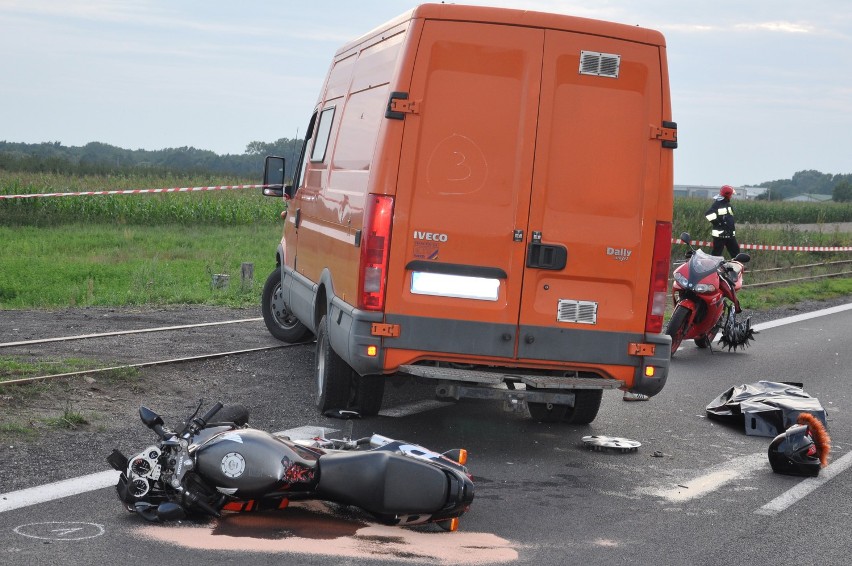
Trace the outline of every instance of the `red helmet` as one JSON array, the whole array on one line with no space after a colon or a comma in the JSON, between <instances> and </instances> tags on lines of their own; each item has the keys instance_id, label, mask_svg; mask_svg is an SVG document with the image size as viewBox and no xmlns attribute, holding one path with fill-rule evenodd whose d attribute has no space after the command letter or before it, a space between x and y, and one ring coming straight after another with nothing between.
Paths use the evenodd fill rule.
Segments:
<instances>
[{"instance_id":1,"label":"red helmet","mask_svg":"<svg viewBox=\"0 0 852 566\"><path fill-rule=\"evenodd\" d=\"M730 198L735 192L733 187L729 185L725 185L721 187L720 192L719 194L726 198Z\"/></svg>"}]
</instances>

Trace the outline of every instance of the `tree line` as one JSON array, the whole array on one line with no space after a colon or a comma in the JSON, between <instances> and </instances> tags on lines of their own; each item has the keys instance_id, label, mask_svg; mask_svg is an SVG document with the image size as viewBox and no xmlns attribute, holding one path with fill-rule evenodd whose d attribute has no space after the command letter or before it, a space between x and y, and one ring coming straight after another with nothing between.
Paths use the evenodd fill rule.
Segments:
<instances>
[{"instance_id":1,"label":"tree line","mask_svg":"<svg viewBox=\"0 0 852 566\"><path fill-rule=\"evenodd\" d=\"M170 148L158 150L130 150L98 142L91 142L83 146L66 146L57 141L32 144L0 141L0 168L8 171L45 172L67 175L99 175L147 172L153 175L165 173L202 173L228 175L259 181L262 175L264 158L269 154L286 157L287 176L291 177L302 143L300 139L282 138L273 142L254 141L248 144L243 154L217 154L212 151L188 147Z\"/></svg>"},{"instance_id":2,"label":"tree line","mask_svg":"<svg viewBox=\"0 0 852 566\"><path fill-rule=\"evenodd\" d=\"M11 171L46 172L69 175L101 175L147 171L154 175L165 173L208 173L230 175L259 182L263 169L264 157L270 154L286 157L286 177L291 179L303 141L299 139L282 138L273 142L252 141L247 145L244 153L220 155L208 150L184 147L155 150L129 150L98 142L92 142L80 147L62 145L59 141L34 144L0 141L0 169ZM764 182L757 186L770 189L758 198L775 201L802 194L815 194L832 195L834 202L852 202L852 174L830 174L812 170L796 172L791 178Z\"/></svg>"},{"instance_id":3,"label":"tree line","mask_svg":"<svg viewBox=\"0 0 852 566\"><path fill-rule=\"evenodd\" d=\"M764 182L757 186L770 189L763 194L757 199L779 200L803 194L831 195L833 200L837 202L852 202L852 174L832 174L824 173L814 170L805 170L795 173L791 179L786 179Z\"/></svg>"}]
</instances>

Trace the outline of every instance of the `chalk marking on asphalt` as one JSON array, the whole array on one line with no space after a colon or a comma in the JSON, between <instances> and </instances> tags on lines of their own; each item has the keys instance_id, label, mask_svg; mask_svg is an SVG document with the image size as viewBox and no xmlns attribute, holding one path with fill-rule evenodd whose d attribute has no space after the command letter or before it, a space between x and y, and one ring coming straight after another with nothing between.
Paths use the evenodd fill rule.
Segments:
<instances>
[{"instance_id":1,"label":"chalk marking on asphalt","mask_svg":"<svg viewBox=\"0 0 852 566\"><path fill-rule=\"evenodd\" d=\"M44 485L12 492L0 494L0 513L20 508L34 505L100 489L116 484L120 473L114 470L101 472L60 481Z\"/></svg>"},{"instance_id":2,"label":"chalk marking on asphalt","mask_svg":"<svg viewBox=\"0 0 852 566\"><path fill-rule=\"evenodd\" d=\"M712 468L710 472L686 482L678 482L674 488L652 490L642 489L643 492L660 497L672 502L682 502L701 497L718 489L730 482L749 475L755 471L765 466L767 462L765 453L756 453L734 459Z\"/></svg>"},{"instance_id":3,"label":"chalk marking on asphalt","mask_svg":"<svg viewBox=\"0 0 852 566\"><path fill-rule=\"evenodd\" d=\"M255 322L263 320L262 318L250 318L227 321L193 324L130 330L61 337L37 339L13 342L0 343L0 348L18 346L29 345L53 342L68 341L94 338L156 332L193 328L250 322Z\"/></svg>"},{"instance_id":4,"label":"chalk marking on asphalt","mask_svg":"<svg viewBox=\"0 0 852 566\"><path fill-rule=\"evenodd\" d=\"M402 405L383 410L378 413L379 416L399 418L412 415L446 406L454 403L445 401L431 400L425 400Z\"/></svg>"},{"instance_id":5,"label":"chalk marking on asphalt","mask_svg":"<svg viewBox=\"0 0 852 566\"><path fill-rule=\"evenodd\" d=\"M849 452L820 471L820 475L814 478L808 478L802 481L795 486L758 509L753 512L756 514L771 516L776 515L784 511L839 474L852 466L852 452Z\"/></svg>"}]
</instances>

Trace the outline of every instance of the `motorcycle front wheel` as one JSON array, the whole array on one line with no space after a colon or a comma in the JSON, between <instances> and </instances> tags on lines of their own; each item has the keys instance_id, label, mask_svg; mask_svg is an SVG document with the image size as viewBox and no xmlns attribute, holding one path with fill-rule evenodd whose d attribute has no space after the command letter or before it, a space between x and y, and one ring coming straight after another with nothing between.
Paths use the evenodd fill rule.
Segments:
<instances>
[{"instance_id":1,"label":"motorcycle front wheel","mask_svg":"<svg viewBox=\"0 0 852 566\"><path fill-rule=\"evenodd\" d=\"M666 334L671 337L671 355L673 356L681 344L687 332L687 327L689 315L689 309L679 305L675 307L672 316L668 322L666 329Z\"/></svg>"}]
</instances>

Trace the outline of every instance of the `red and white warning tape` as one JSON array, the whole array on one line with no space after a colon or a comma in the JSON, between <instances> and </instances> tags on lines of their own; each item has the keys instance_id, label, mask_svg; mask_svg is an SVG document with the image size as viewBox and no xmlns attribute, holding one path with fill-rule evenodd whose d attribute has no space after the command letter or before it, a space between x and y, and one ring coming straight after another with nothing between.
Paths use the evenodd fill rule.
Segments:
<instances>
[{"instance_id":1,"label":"red and white warning tape","mask_svg":"<svg viewBox=\"0 0 852 566\"><path fill-rule=\"evenodd\" d=\"M23 199L50 197L88 196L101 195L116 195L158 193L171 193L249 189L263 188L267 186L262 184L254 184L250 185L229 185L194 187L183 187L152 189L137 189L98 191L41 193L6 195L0 195L0 200ZM852 247L794 246L787 246L752 244L740 244L741 249L780 251L799 251L822 252L852 251ZM712 246L712 242L702 241L694 241L692 245L708 247ZM674 245L683 243L680 239L674 237L671 241Z\"/></svg>"},{"instance_id":2,"label":"red and white warning tape","mask_svg":"<svg viewBox=\"0 0 852 566\"><path fill-rule=\"evenodd\" d=\"M852 246L831 247L817 246L791 246L773 245L751 244L740 244L741 249L776 251L797 251L820 252L831 252L852 251ZM694 241L691 243L696 246L712 247L712 242L708 241ZM681 239L672 239L672 244L680 244L684 243Z\"/></svg>"},{"instance_id":3,"label":"red and white warning tape","mask_svg":"<svg viewBox=\"0 0 852 566\"><path fill-rule=\"evenodd\" d=\"M121 190L49 193L20 194L12 195L0 195L0 200L7 199L23 199L47 197L91 196L94 195L119 195L132 194L155 193L167 193L188 192L209 191L230 190L256 188L262 188L267 185L230 185L198 187L185 187L150 189L139 189Z\"/></svg>"}]
</instances>

